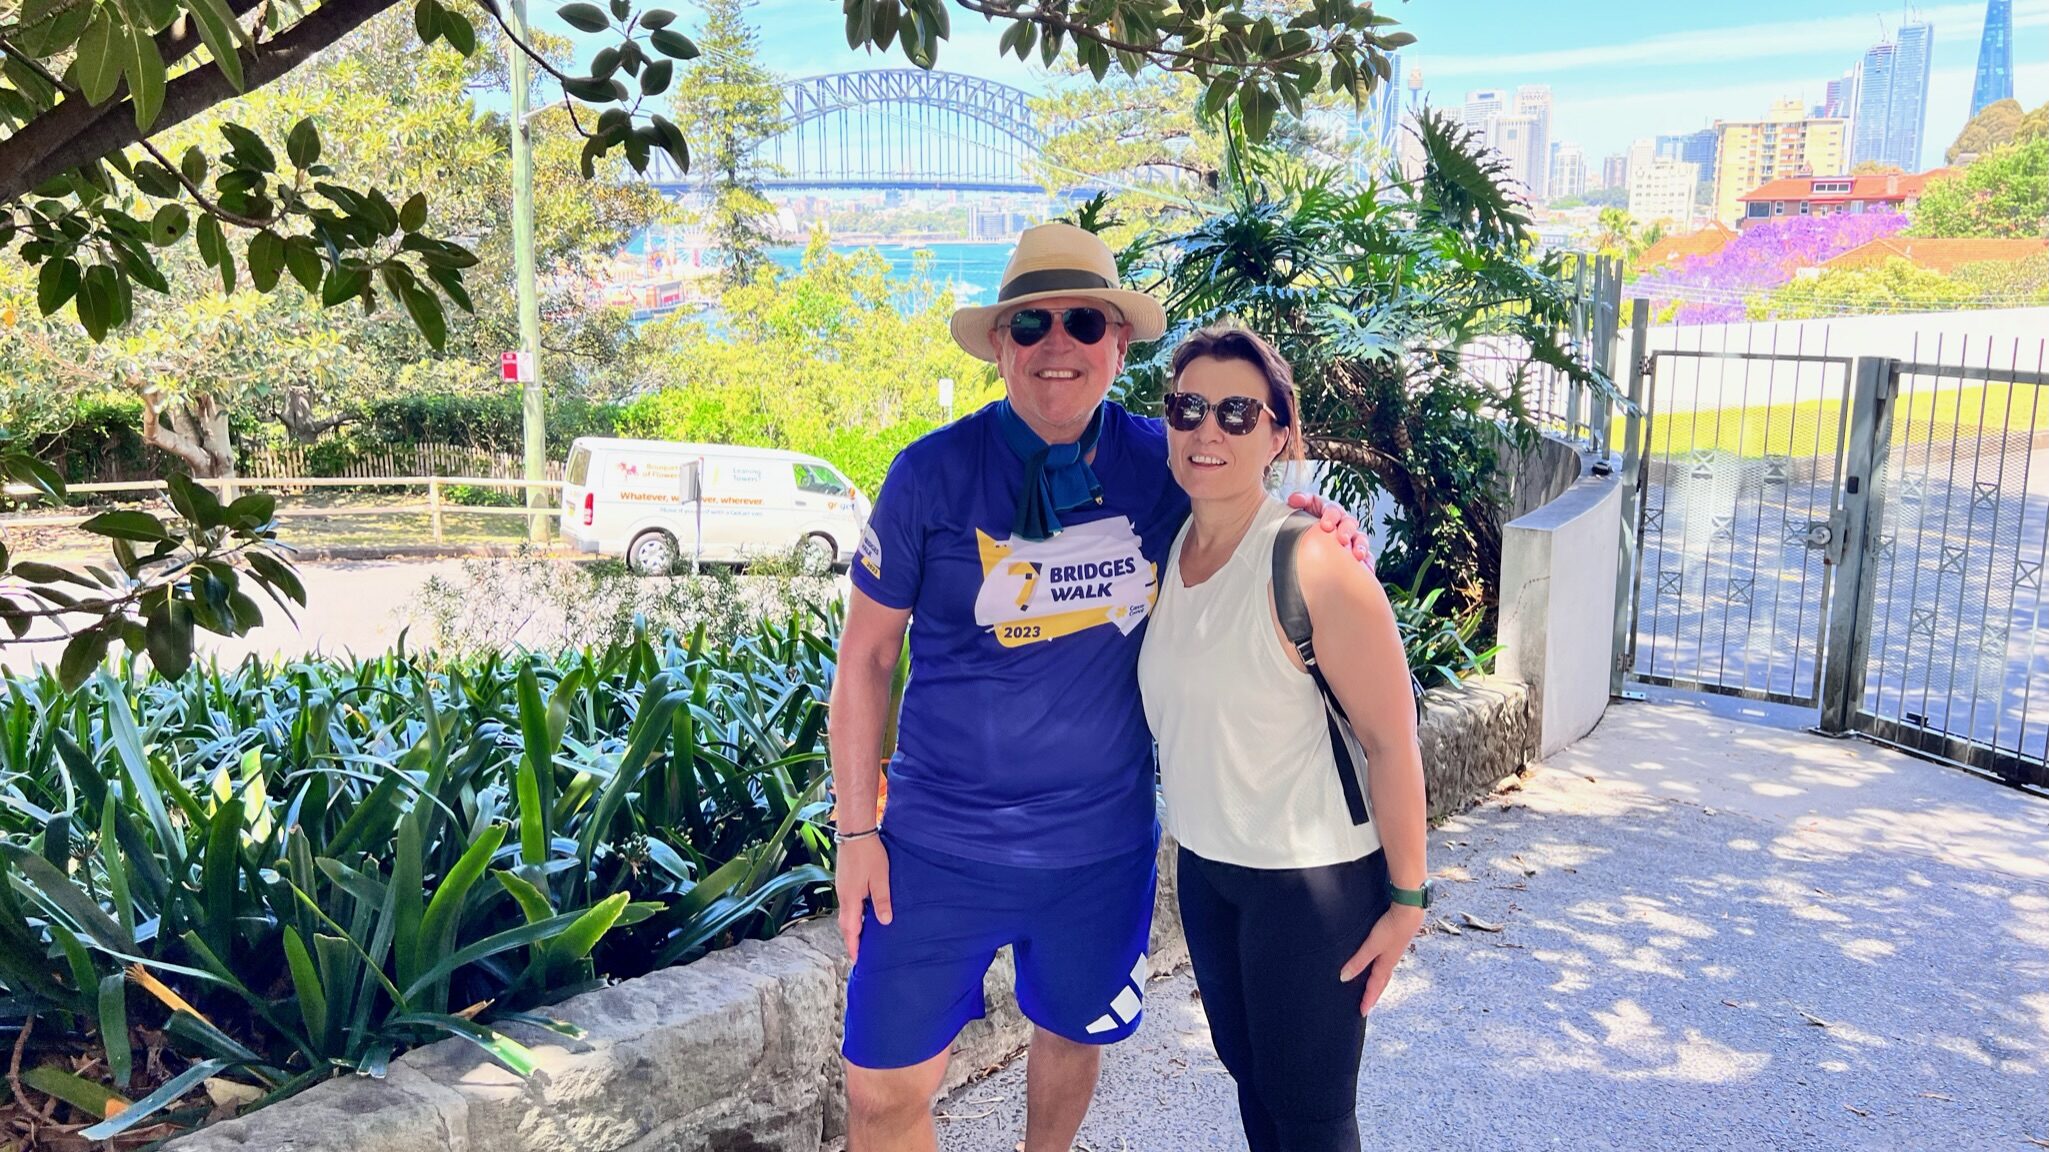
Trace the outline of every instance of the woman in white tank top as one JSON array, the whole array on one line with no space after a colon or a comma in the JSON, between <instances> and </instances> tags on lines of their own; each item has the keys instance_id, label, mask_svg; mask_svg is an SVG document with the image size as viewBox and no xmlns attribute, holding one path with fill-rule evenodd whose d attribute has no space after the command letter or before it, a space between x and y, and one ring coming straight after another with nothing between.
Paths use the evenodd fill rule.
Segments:
<instances>
[{"instance_id":1,"label":"woman in white tank top","mask_svg":"<svg viewBox=\"0 0 2049 1152\"><path fill-rule=\"evenodd\" d=\"M1138 666L1146 712L1160 751L1166 826L1180 844L1179 891L1184 926L1216 1048L1235 1081L1250 1152L1356 1152L1360 1145L1355 1108L1365 1020L1419 927L1427 904L1425 795L1406 660L1391 608L1377 580L1324 532L1299 535L1296 574L1313 623L1315 659L1364 745L1369 819L1356 824L1345 798L1319 689L1284 634L1272 603L1273 548L1290 508L1267 493L1264 480L1277 458L1302 457L1292 374L1272 348L1243 328L1208 328L1189 337L1172 357L1173 390L1166 398L1170 464L1193 509L1170 553Z\"/></svg>"}]
</instances>

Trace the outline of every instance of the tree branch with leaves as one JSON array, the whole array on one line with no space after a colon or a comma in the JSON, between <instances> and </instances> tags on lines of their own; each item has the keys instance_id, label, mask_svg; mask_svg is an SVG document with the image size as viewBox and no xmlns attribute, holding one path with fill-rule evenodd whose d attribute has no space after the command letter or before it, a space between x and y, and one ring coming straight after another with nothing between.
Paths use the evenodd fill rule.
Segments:
<instances>
[{"instance_id":1,"label":"tree branch with leaves","mask_svg":"<svg viewBox=\"0 0 2049 1152\"><path fill-rule=\"evenodd\" d=\"M437 349L446 337L444 302L469 308L462 272L475 261L462 246L430 229L425 191L346 186L326 178L319 163L319 125L310 119L277 142L231 122L221 127L224 146L189 147L175 165L143 145L180 123L290 74L399 0L327 0L314 8L294 0L25 0L11 20L0 23L0 243L40 271L44 315L69 305L96 341L131 320L136 286L168 294L161 250L190 242L230 289L244 267L260 291L273 291L284 273L324 307L394 300ZM1250 13L1244 0L841 0L850 48L899 51L917 67L936 68L954 7L1009 26L1001 39L1005 52L1075 63L1101 81L1113 62L1133 76L1151 66L1196 77L1209 115L1235 103L1253 139L1264 139L1280 107L1299 115L1305 99L1324 91L1360 101L1391 73L1387 54L1412 41L1369 2L1313 0L1289 16ZM510 40L590 116L577 115L586 177L614 150L643 172L656 149L691 167L685 132L653 107L671 83L675 64L698 57L698 45L672 27L674 12L611 0L604 6L578 1L557 11L579 31L617 34L581 68L562 68L528 41ZM466 0L414 0L418 38L469 55L479 44ZM507 26L494 0L478 0L492 21Z\"/></svg>"}]
</instances>

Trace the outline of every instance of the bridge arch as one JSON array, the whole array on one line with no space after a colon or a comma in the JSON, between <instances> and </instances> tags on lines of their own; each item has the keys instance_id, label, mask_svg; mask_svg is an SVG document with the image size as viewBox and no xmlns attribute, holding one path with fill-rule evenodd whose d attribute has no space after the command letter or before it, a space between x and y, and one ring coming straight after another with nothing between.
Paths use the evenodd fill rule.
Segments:
<instances>
[{"instance_id":1,"label":"bridge arch","mask_svg":"<svg viewBox=\"0 0 2049 1152\"><path fill-rule=\"evenodd\" d=\"M1030 164L1047 141L1032 119L1027 91L978 76L904 68L871 70L800 78L782 85L783 133L763 143L757 154L772 170L762 184L771 189L879 188L1043 192ZM683 191L687 179L660 158L648 176L665 190Z\"/></svg>"}]
</instances>

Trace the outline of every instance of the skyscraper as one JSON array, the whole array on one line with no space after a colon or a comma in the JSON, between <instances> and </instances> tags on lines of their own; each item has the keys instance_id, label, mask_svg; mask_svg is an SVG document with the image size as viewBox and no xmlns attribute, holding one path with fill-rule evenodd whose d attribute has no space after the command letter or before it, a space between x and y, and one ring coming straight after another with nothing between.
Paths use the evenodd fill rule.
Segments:
<instances>
[{"instance_id":1,"label":"skyscraper","mask_svg":"<svg viewBox=\"0 0 2049 1152\"><path fill-rule=\"evenodd\" d=\"M1561 198L1581 195L1587 190L1588 172L1586 159L1580 145L1568 142L1557 142L1552 147L1549 181L1549 191L1552 197Z\"/></svg>"},{"instance_id":2,"label":"skyscraper","mask_svg":"<svg viewBox=\"0 0 2049 1152\"><path fill-rule=\"evenodd\" d=\"M1711 172L1714 160L1718 132L1713 128L1707 128L1691 133L1671 135L1662 135L1656 138L1656 158L1682 161L1698 165L1703 173Z\"/></svg>"},{"instance_id":3,"label":"skyscraper","mask_svg":"<svg viewBox=\"0 0 2049 1152\"><path fill-rule=\"evenodd\" d=\"M1979 51L1971 105L1971 116L1975 116L1990 104L2013 96L2012 33L2012 0L1989 0Z\"/></svg>"},{"instance_id":4,"label":"skyscraper","mask_svg":"<svg viewBox=\"0 0 2049 1152\"><path fill-rule=\"evenodd\" d=\"M1542 203L1548 185L1549 165L1548 146L1543 142L1546 131L1542 117L1520 112L1503 112L1492 119L1491 141L1494 151L1506 162L1509 179L1525 188L1532 203Z\"/></svg>"},{"instance_id":5,"label":"skyscraper","mask_svg":"<svg viewBox=\"0 0 2049 1152\"><path fill-rule=\"evenodd\" d=\"M1852 74L1851 111L1851 164L1874 162L1913 171L1919 170L1933 34L1931 24L1919 23L1902 26L1895 40L1884 41L1867 50Z\"/></svg>"},{"instance_id":6,"label":"skyscraper","mask_svg":"<svg viewBox=\"0 0 2049 1152\"><path fill-rule=\"evenodd\" d=\"M1468 91L1462 113L1462 122L1467 129L1480 135L1483 141L1491 145L1492 122L1507 106L1507 95L1498 89Z\"/></svg>"},{"instance_id":7,"label":"skyscraper","mask_svg":"<svg viewBox=\"0 0 2049 1152\"><path fill-rule=\"evenodd\" d=\"M1626 189L1628 182L1629 156L1622 154L1611 154L1604 158L1601 170L1601 187L1608 189Z\"/></svg>"},{"instance_id":8,"label":"skyscraper","mask_svg":"<svg viewBox=\"0 0 2049 1152\"><path fill-rule=\"evenodd\" d=\"M1396 83L1389 81L1377 83L1369 97L1359 124L1362 134L1377 145L1380 156L1391 155L1396 151L1402 111L1402 94ZM1389 76L1401 77L1400 54L1396 53L1389 56Z\"/></svg>"},{"instance_id":9,"label":"skyscraper","mask_svg":"<svg viewBox=\"0 0 2049 1152\"><path fill-rule=\"evenodd\" d=\"M1926 22L1908 24L1899 29L1887 133L1890 162L1908 172L1920 172L1933 44L1933 26Z\"/></svg>"},{"instance_id":10,"label":"skyscraper","mask_svg":"<svg viewBox=\"0 0 2049 1152\"><path fill-rule=\"evenodd\" d=\"M1531 200L1538 204L1551 198L1551 86L1547 84L1522 84L1516 91L1516 114L1530 122L1523 130L1530 134L1522 143L1522 164L1516 168L1516 176L1531 193ZM1502 152L1508 154L1506 143L1502 143ZM1516 164L1515 158L1510 158L1510 164Z\"/></svg>"}]
</instances>

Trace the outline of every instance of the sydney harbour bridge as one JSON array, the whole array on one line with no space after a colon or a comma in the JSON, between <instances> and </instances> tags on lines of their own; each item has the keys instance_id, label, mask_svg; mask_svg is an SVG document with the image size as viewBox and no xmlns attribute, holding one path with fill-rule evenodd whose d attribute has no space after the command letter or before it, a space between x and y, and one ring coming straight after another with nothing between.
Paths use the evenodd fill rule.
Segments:
<instances>
[{"instance_id":1,"label":"sydney harbour bridge","mask_svg":"<svg viewBox=\"0 0 2049 1152\"><path fill-rule=\"evenodd\" d=\"M1026 91L979 77L906 68L852 72L793 80L782 85L781 134L763 143L756 155L769 169L761 184L768 190L877 189L1046 193L1033 165L1046 139L1033 122ZM664 194L687 195L701 187L700 175L680 173L664 153L656 151L646 176Z\"/></svg>"}]
</instances>

